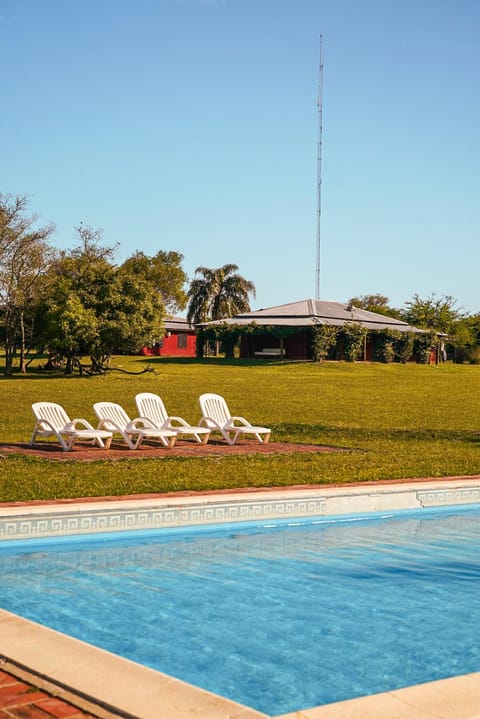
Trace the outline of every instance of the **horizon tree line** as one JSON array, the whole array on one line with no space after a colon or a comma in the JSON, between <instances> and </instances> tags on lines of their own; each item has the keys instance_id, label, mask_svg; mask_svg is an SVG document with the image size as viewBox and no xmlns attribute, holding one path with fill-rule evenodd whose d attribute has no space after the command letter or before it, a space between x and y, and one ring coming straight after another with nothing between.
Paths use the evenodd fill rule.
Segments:
<instances>
[{"instance_id":1,"label":"horizon tree line","mask_svg":"<svg viewBox=\"0 0 480 719\"><path fill-rule=\"evenodd\" d=\"M164 319L186 309L187 319L192 324L227 318L250 310L250 297L256 297L256 284L240 275L236 264L228 263L219 268L197 267L193 278L189 279L182 266L184 258L180 252L160 250L152 257L138 250L118 266L113 262L118 245L103 244L102 231L80 223L74 230L73 248L69 250L59 250L50 243L56 227L52 223L37 228L38 216L28 213L27 197L0 194L0 340L5 352L5 374L12 375L15 358L20 372L25 373L28 364L38 353L48 355L48 366L64 366L66 372L105 372L112 354L118 351L134 353L144 344L152 344L164 335ZM480 347L480 312L475 315L462 314L451 296L423 298L416 294L402 309L391 308L387 296L373 294L350 299L351 303L368 310L400 318L417 327L445 332L466 356ZM90 357L89 366L82 364L82 357Z\"/></svg>"}]
</instances>

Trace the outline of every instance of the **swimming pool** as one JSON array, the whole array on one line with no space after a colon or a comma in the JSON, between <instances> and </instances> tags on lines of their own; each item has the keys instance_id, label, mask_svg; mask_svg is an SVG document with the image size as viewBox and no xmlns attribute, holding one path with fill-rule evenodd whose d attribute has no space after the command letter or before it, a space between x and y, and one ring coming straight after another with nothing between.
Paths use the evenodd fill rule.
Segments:
<instances>
[{"instance_id":1,"label":"swimming pool","mask_svg":"<svg viewBox=\"0 0 480 719\"><path fill-rule=\"evenodd\" d=\"M473 630L480 620L480 602L475 594L479 575L480 514L477 506L465 509L425 511L389 518L370 517L310 518L294 523L276 522L273 527L213 527L181 532L139 533L129 536L78 538L64 542L5 546L0 555L0 606L223 695L271 715L480 669L480 648Z\"/></svg>"}]
</instances>

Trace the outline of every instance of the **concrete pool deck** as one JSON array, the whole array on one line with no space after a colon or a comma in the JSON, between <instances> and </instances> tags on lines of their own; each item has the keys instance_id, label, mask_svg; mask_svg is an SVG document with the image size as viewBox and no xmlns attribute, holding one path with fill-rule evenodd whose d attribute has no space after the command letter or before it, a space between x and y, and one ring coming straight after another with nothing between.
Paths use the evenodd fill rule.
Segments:
<instances>
[{"instance_id":1,"label":"concrete pool deck","mask_svg":"<svg viewBox=\"0 0 480 719\"><path fill-rule=\"evenodd\" d=\"M73 501L0 504L0 541L28 539L124 530L258 521L264 524L272 520L365 513L374 513L480 503L480 476L374 483L351 486L320 486L195 494L79 500ZM120 716L144 719L266 719L267 715L112 654L0 609L0 659L31 677L34 687L45 681L67 695L75 706L87 701L92 716ZM480 672L290 713L275 719L480 719ZM6 713L0 717L20 716Z\"/></svg>"}]
</instances>

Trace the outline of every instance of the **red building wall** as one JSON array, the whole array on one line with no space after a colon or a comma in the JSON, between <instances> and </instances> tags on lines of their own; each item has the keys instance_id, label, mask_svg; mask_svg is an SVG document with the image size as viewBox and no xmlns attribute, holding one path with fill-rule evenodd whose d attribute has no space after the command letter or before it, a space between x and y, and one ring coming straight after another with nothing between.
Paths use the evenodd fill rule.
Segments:
<instances>
[{"instance_id":1,"label":"red building wall","mask_svg":"<svg viewBox=\"0 0 480 719\"><path fill-rule=\"evenodd\" d=\"M142 355L168 356L179 357L196 357L196 337L194 333L171 332L167 332L167 335L154 348L143 347L141 351Z\"/></svg>"}]
</instances>

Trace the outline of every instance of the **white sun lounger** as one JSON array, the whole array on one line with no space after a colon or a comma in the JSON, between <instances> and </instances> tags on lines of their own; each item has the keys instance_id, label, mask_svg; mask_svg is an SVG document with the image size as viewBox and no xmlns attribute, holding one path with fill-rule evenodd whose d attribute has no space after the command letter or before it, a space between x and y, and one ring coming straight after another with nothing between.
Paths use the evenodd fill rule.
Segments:
<instances>
[{"instance_id":1,"label":"white sun lounger","mask_svg":"<svg viewBox=\"0 0 480 719\"><path fill-rule=\"evenodd\" d=\"M103 429L121 436L124 440L129 448L133 450L137 450L145 439L158 440L165 447L173 447L175 443L177 434L173 431L156 428L146 417L138 417L132 420L120 405L112 402L98 402L94 404L94 410L99 420L98 429Z\"/></svg>"},{"instance_id":2,"label":"white sun lounger","mask_svg":"<svg viewBox=\"0 0 480 719\"><path fill-rule=\"evenodd\" d=\"M254 435L260 443L268 443L271 433L269 428L258 426L254 426L243 417L239 416L232 416L225 400L222 396L210 393L200 395L199 401L202 413L199 425L207 427L212 431L216 431L220 432L228 444L232 445L236 443L239 436Z\"/></svg>"},{"instance_id":3,"label":"white sun lounger","mask_svg":"<svg viewBox=\"0 0 480 719\"><path fill-rule=\"evenodd\" d=\"M206 427L195 426L189 425L182 417L168 415L163 400L157 395L153 393L145 392L136 395L135 400L139 415L149 419L157 429L174 431L178 436L191 435L199 444L207 444L210 434L210 429Z\"/></svg>"},{"instance_id":4,"label":"white sun lounger","mask_svg":"<svg viewBox=\"0 0 480 719\"><path fill-rule=\"evenodd\" d=\"M69 451L78 440L90 441L102 448L108 449L112 440L112 432L105 429L96 429L86 420L82 418L76 418L71 420L62 406L51 402L38 402L31 405L36 421L29 444L32 446L36 441L38 437L56 437L64 451Z\"/></svg>"}]
</instances>

